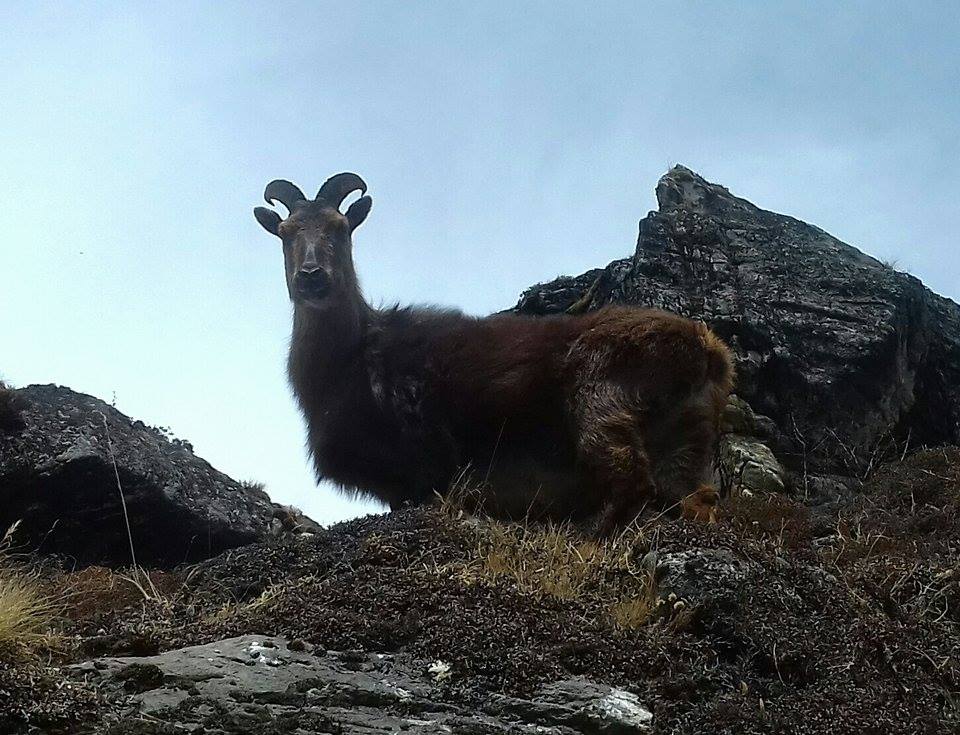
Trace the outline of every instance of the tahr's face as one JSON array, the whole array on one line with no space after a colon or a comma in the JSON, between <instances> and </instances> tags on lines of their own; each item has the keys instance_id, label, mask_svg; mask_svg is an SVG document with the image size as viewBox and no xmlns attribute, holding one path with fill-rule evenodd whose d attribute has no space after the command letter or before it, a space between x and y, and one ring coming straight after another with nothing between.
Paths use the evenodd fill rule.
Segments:
<instances>
[{"instance_id":1,"label":"tahr's face","mask_svg":"<svg viewBox=\"0 0 960 735\"><path fill-rule=\"evenodd\" d=\"M345 285L344 276L353 273L350 230L346 217L337 210L324 206L317 206L307 203L297 209L278 226L278 234L283 244L286 280L290 297L295 303L308 302L317 306Z\"/></svg>"},{"instance_id":2,"label":"tahr's face","mask_svg":"<svg viewBox=\"0 0 960 735\"><path fill-rule=\"evenodd\" d=\"M339 212L339 206L350 193L359 190L364 194L367 186L360 177L351 173L340 173L328 179L320 189L314 200L306 199L300 189L287 180L273 180L266 188L264 196L268 203L280 202L290 212L284 220L275 210L256 206L254 213L257 220L267 231L281 239L283 246L285 273L289 296L295 303L318 306L331 301L331 296L350 289L356 292L356 280L352 262L352 232L364 221L372 205L370 197L364 195L352 203L345 213Z\"/></svg>"}]
</instances>

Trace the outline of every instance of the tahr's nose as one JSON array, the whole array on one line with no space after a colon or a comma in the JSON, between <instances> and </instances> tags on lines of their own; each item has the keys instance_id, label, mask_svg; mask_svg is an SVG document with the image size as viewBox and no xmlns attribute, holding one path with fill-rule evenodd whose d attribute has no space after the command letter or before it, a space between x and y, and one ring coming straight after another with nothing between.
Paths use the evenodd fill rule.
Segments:
<instances>
[{"instance_id":1,"label":"tahr's nose","mask_svg":"<svg viewBox=\"0 0 960 735\"><path fill-rule=\"evenodd\" d=\"M314 298L324 296L329 289L331 281L329 274L319 266L310 264L312 265L305 265L298 270L295 279L296 287L299 294L305 297Z\"/></svg>"}]
</instances>

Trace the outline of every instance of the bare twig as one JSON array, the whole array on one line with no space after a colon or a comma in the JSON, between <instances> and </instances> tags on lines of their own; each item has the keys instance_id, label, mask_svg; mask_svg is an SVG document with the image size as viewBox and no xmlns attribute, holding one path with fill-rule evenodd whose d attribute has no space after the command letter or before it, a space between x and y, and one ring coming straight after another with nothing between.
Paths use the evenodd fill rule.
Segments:
<instances>
[{"instance_id":1,"label":"bare twig","mask_svg":"<svg viewBox=\"0 0 960 735\"><path fill-rule=\"evenodd\" d=\"M137 561L128 510L113 447L108 423L105 414L98 412L101 417L104 427L108 453L109 454L120 499L130 551L132 568L134 578L128 580L137 587L146 599L159 599L159 595L148 573L140 567ZM144 586L140 581L141 572L152 593L148 593Z\"/></svg>"},{"instance_id":2,"label":"bare twig","mask_svg":"<svg viewBox=\"0 0 960 735\"><path fill-rule=\"evenodd\" d=\"M129 545L132 565L135 570L139 568L137 561L127 507L113 448L109 427L106 417L102 412L98 412L101 417L105 431L105 436L107 444L107 448L110 458L121 503Z\"/></svg>"}]
</instances>

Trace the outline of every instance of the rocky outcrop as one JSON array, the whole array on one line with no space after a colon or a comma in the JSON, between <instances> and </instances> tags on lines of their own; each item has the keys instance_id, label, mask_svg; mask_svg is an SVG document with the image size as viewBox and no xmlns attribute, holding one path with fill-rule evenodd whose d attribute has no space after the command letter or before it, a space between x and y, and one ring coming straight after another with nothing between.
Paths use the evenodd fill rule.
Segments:
<instances>
[{"instance_id":1,"label":"rocky outcrop","mask_svg":"<svg viewBox=\"0 0 960 735\"><path fill-rule=\"evenodd\" d=\"M129 565L131 556L125 513L139 564L164 567L212 556L226 549L262 539L272 532L304 530L316 526L290 509L274 505L260 488L234 481L194 454L189 443L170 439L160 431L132 420L101 400L62 387L32 386L14 392L21 410L19 425L0 432L0 533L19 520L16 540L29 549L65 554L80 564L101 563Z\"/></svg>"},{"instance_id":2,"label":"rocky outcrop","mask_svg":"<svg viewBox=\"0 0 960 735\"><path fill-rule=\"evenodd\" d=\"M684 606L699 605L712 598L719 597L732 589L742 585L747 578L758 573L757 565L727 550L697 548L666 554L656 560L657 599L666 601L669 605L658 606L658 612L669 614L678 602Z\"/></svg>"},{"instance_id":3,"label":"rocky outcrop","mask_svg":"<svg viewBox=\"0 0 960 735\"><path fill-rule=\"evenodd\" d=\"M728 403L722 419L722 432L718 455L718 466L721 487L725 490L745 492L784 492L788 481L786 472L766 442L776 441L778 431L769 419L755 414L747 403L734 394Z\"/></svg>"},{"instance_id":4,"label":"rocky outcrop","mask_svg":"<svg viewBox=\"0 0 960 735\"><path fill-rule=\"evenodd\" d=\"M392 733L540 733L544 735L573 735L579 732L630 734L650 732L653 716L634 694L579 677L542 686L535 697L519 698L494 695L472 707L457 707L438 699L450 670L443 662L422 665L403 655L328 651L303 642L262 635L245 635L148 657L99 659L73 667L73 676L95 686L118 705L110 733L139 733L144 723L168 723L182 729L210 733L268 733L283 732L363 734Z\"/></svg>"},{"instance_id":5,"label":"rocky outcrop","mask_svg":"<svg viewBox=\"0 0 960 735\"><path fill-rule=\"evenodd\" d=\"M736 391L759 413L772 418L780 432L781 454L793 465L857 475L886 444L910 441L911 445L960 443L960 306L927 290L918 279L887 266L811 225L761 209L679 165L662 177L656 189L660 209L642 220L635 254L598 270L532 287L521 296L516 312L543 314L595 308L611 303L627 303L662 308L707 321L735 350L739 377Z\"/></svg>"}]
</instances>

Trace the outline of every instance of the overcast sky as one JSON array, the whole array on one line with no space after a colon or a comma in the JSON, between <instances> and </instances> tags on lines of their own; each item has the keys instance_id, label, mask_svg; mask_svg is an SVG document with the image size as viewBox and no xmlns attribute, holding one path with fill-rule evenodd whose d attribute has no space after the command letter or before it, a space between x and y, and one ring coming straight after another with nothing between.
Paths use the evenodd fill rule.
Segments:
<instances>
[{"instance_id":1,"label":"overcast sky","mask_svg":"<svg viewBox=\"0 0 960 735\"><path fill-rule=\"evenodd\" d=\"M759 205L806 220L877 257L895 262L944 295L960 299L957 223L960 219L960 3L667 3L197 3L0 3L0 250L0 372L16 384L54 382L102 397L125 412L190 440L199 454L234 477L264 481L276 501L297 504L323 523L372 509L314 485L306 466L301 421L290 398L283 369L290 317L279 243L259 228L251 213L270 178L287 177L311 193L331 173L353 169L368 181L375 208L355 239L356 267L371 302L435 302L481 314L512 305L525 286L602 265L633 251L638 220L655 206L655 182L673 163L683 163Z\"/></svg>"}]
</instances>

